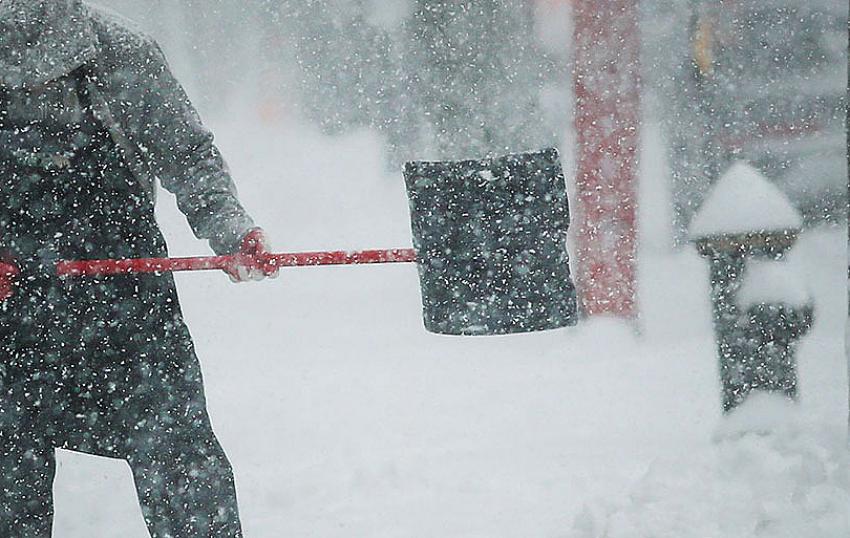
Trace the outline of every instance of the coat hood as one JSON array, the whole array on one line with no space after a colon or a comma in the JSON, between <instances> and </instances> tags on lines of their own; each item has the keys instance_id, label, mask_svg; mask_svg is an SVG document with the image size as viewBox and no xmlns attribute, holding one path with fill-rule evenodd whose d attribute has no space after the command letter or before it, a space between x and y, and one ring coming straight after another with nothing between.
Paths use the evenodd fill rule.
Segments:
<instances>
[{"instance_id":1,"label":"coat hood","mask_svg":"<svg viewBox=\"0 0 850 538\"><path fill-rule=\"evenodd\" d=\"M68 74L95 56L97 49L97 38L87 11L81 0L0 0L0 85L9 88L34 87Z\"/></svg>"}]
</instances>

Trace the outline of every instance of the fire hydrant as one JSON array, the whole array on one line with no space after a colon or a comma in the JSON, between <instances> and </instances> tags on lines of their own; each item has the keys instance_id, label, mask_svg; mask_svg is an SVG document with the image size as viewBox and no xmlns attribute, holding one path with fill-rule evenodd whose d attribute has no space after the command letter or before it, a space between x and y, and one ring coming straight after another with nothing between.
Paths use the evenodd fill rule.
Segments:
<instances>
[{"instance_id":1,"label":"fire hydrant","mask_svg":"<svg viewBox=\"0 0 850 538\"><path fill-rule=\"evenodd\" d=\"M811 328L814 318L814 304L802 281L785 257L797 240L802 227L802 218L784 194L757 170L748 164L739 162L733 165L718 181L692 222L690 234L698 252L709 261L712 306L724 411L729 412L742 403L753 390L780 392L793 399L797 397L797 371L795 345Z\"/></svg>"}]
</instances>

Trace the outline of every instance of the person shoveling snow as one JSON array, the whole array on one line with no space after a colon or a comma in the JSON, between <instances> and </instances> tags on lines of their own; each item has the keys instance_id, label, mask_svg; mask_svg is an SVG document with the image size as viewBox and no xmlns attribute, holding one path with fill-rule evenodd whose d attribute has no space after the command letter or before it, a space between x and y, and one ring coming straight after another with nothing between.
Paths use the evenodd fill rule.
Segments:
<instances>
[{"instance_id":1,"label":"person shoveling snow","mask_svg":"<svg viewBox=\"0 0 850 538\"><path fill-rule=\"evenodd\" d=\"M4 358L0 371L0 433L3 443L0 455L0 536L31 537L50 536L52 523L52 483L55 471L54 449L63 448L126 460L131 467L147 524L153 537L241 536L232 469L210 426L198 362L170 274L127 275L102 279L63 281L50 271L56 260L166 256L166 244L154 218L154 176L172 191L197 236L208 240L215 251L253 256L265 252L265 238L240 203L226 165L155 42L78 0L0 0L0 231L3 259L17 264L17 291L4 303L0 317L0 344ZM232 278L238 281L272 276L275 269L239 264L227 267Z\"/></svg>"}]
</instances>

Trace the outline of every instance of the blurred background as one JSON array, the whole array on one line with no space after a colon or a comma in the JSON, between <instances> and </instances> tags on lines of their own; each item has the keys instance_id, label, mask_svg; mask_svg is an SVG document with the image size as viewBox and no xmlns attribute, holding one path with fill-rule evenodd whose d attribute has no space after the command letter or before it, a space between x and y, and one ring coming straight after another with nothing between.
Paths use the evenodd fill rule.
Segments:
<instances>
[{"instance_id":1,"label":"blurred background","mask_svg":"<svg viewBox=\"0 0 850 538\"><path fill-rule=\"evenodd\" d=\"M570 144L573 118L572 9L570 0L149 0L113 0L107 3L159 39L200 110L207 116L240 114L277 127L311 123L327 134L342 134L364 128L375 129L382 137L387 168L396 171L405 160L429 158L464 158ZM847 3L833 0L647 0L640 3L644 116L664 122L663 144L669 153L674 244L682 245L688 223L713 182L732 160L748 159L785 190L811 223L844 219L846 171L844 131Z\"/></svg>"}]
</instances>

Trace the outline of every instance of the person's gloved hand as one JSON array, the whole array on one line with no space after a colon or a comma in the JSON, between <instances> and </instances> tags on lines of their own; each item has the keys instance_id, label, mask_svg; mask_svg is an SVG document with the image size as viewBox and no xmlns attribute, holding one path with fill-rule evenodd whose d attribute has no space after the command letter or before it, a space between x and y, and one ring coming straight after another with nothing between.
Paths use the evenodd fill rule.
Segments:
<instances>
[{"instance_id":1,"label":"person's gloved hand","mask_svg":"<svg viewBox=\"0 0 850 538\"><path fill-rule=\"evenodd\" d=\"M242 240L239 251L234 257L234 263L224 269L234 283L262 280L266 278L276 278L279 273L279 268L269 260L269 244L264 232L259 228L254 228L248 232Z\"/></svg>"}]
</instances>

